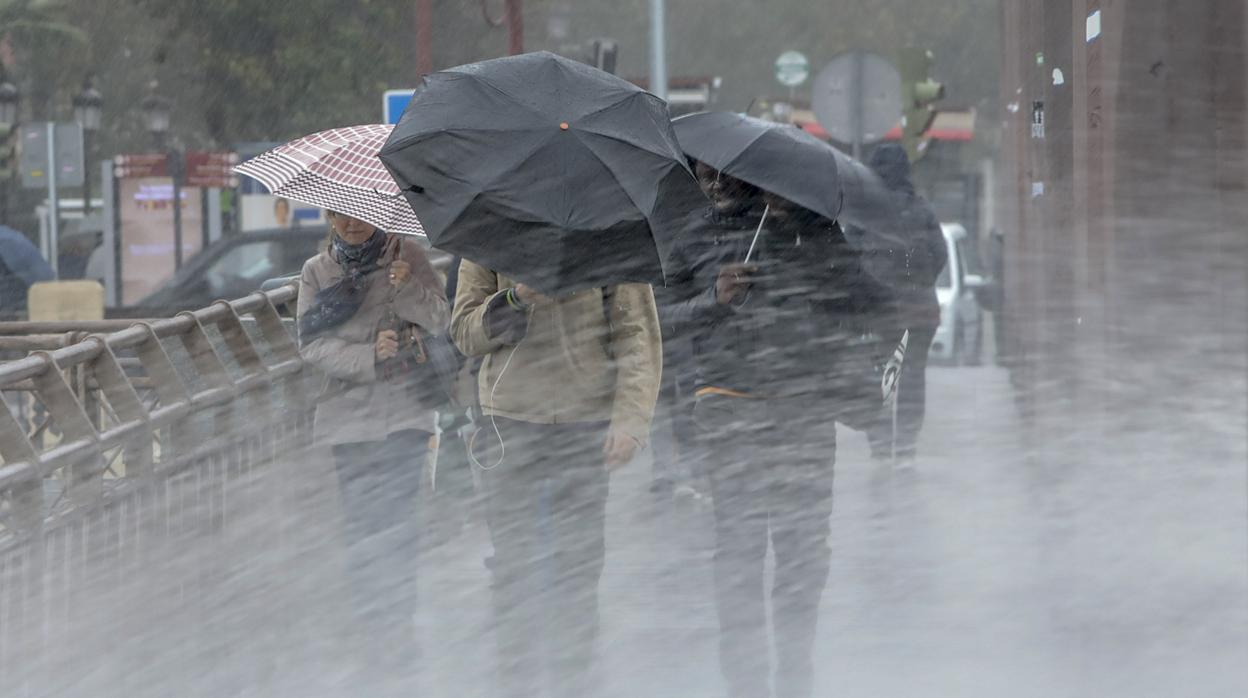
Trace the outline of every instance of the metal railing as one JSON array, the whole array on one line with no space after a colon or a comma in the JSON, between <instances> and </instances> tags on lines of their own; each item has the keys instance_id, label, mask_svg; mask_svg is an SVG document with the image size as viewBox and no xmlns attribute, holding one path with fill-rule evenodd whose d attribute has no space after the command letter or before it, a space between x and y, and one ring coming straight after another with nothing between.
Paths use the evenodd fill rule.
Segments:
<instances>
[{"instance_id":1,"label":"metal railing","mask_svg":"<svg viewBox=\"0 0 1248 698\"><path fill-rule=\"evenodd\" d=\"M305 482L316 373L306 369L279 307L296 299L297 288L288 286L159 320L86 323L5 323L0 326L0 350L30 350L28 355L0 364L0 578L0 695L182 695L184 686L162 686L172 680L167 664L152 660L171 651L231 656L230 670L207 695L234 695L241 685L263 683L274 650L233 656L233 646L257 642L254 629L225 622L230 613L210 600L249 594L268 565L316 565L297 554L316 545L316 519L297 520L311 495ZM271 627L291 626L305 614L286 601L269 607Z\"/></svg>"},{"instance_id":2,"label":"metal railing","mask_svg":"<svg viewBox=\"0 0 1248 698\"><path fill-rule=\"evenodd\" d=\"M0 550L7 539L37 533L54 515L94 505L123 485L154 477L159 470L173 469L220 445L219 441L271 423L307 419L308 404L302 362L294 339L284 325L277 306L294 301L298 289L287 286L151 322L103 321L80 323L5 323L0 348L32 350L26 357L0 364L0 391L30 395L38 410L14 409L16 400L5 400L0 413ZM44 486L50 478L59 482L60 491L50 504ZM23 411L37 411L41 418L32 421ZM115 465L124 462L124 476Z\"/></svg>"}]
</instances>

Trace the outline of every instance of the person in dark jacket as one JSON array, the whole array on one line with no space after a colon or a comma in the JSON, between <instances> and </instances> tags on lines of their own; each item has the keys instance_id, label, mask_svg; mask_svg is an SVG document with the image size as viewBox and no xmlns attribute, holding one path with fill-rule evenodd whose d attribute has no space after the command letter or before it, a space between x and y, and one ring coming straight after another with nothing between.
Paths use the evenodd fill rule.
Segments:
<instances>
[{"instance_id":1,"label":"person in dark jacket","mask_svg":"<svg viewBox=\"0 0 1248 698\"><path fill-rule=\"evenodd\" d=\"M720 661L730 696L770 696L771 656L763 578L768 544L775 552L775 573L771 615L776 654L776 696L803 698L813 695L812 656L819 602L830 566L829 536L840 373L838 358L847 342L860 333L859 325L890 309L886 291L865 273L838 225L779 197L764 192L767 214L752 259L745 261L759 223L747 225L724 209L713 208L679 239L675 262L687 271L673 278L664 320L692 337L697 384L694 418L707 456L706 469L713 497L716 537L714 565L715 591L720 627Z\"/></svg>"},{"instance_id":2,"label":"person in dark jacket","mask_svg":"<svg viewBox=\"0 0 1248 698\"><path fill-rule=\"evenodd\" d=\"M936 281L947 263L947 243L936 215L926 200L916 192L911 179L911 165L903 147L886 143L875 150L869 163L896 197L894 234L905 242L905 264L892 285L898 292L899 320L911 333L897 389L895 422L892 410L883 410L868 434L873 458L911 461L916 455L918 438L925 418L926 386L925 376L930 348L941 319L940 307L935 288Z\"/></svg>"},{"instance_id":3,"label":"person in dark jacket","mask_svg":"<svg viewBox=\"0 0 1248 698\"><path fill-rule=\"evenodd\" d=\"M696 494L706 486L705 460L692 419L696 379L691 330L681 316L683 300L679 294L693 272L688 260L674 264L676 282L667 287L656 287L655 293L663 335L664 365L659 400L662 419L656 418L653 443L654 475L653 491L663 493L684 485ZM727 231L753 231L758 223L762 207L761 193L757 188L731 176L723 175L704 163L691 162L699 183L713 205L704 213L709 226L696 229L704 234L711 228Z\"/></svg>"}]
</instances>

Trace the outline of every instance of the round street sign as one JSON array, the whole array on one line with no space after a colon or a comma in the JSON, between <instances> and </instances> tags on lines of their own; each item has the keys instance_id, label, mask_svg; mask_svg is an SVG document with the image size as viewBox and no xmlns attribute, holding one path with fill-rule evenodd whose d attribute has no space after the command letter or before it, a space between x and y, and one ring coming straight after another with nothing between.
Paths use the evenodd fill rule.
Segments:
<instances>
[{"instance_id":1,"label":"round street sign","mask_svg":"<svg viewBox=\"0 0 1248 698\"><path fill-rule=\"evenodd\" d=\"M898 124L902 116L903 100L901 90L901 78L896 68L885 58L876 54L862 51L850 51L838 55L816 76L812 89L812 108L819 123L834 139L843 143L873 143L883 139L888 131Z\"/></svg>"},{"instance_id":2,"label":"round street sign","mask_svg":"<svg viewBox=\"0 0 1248 698\"><path fill-rule=\"evenodd\" d=\"M796 51L787 51L779 56L775 63L775 72L777 80L786 87L797 87L807 80L810 72L808 59L801 53Z\"/></svg>"}]
</instances>

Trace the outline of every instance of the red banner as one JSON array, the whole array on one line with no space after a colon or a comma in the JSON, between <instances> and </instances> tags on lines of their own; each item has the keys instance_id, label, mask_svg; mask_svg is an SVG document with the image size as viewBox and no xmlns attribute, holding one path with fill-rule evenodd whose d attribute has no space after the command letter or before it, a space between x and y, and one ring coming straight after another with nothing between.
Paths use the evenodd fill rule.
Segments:
<instances>
[{"instance_id":1,"label":"red banner","mask_svg":"<svg viewBox=\"0 0 1248 698\"><path fill-rule=\"evenodd\" d=\"M232 188L238 186L238 178L232 171L233 166L239 161L236 153L228 152L202 152L192 151L185 154L185 172L184 185L208 188Z\"/></svg>"},{"instance_id":2,"label":"red banner","mask_svg":"<svg viewBox=\"0 0 1248 698\"><path fill-rule=\"evenodd\" d=\"M168 157L164 154L130 154L128 155L117 155L114 159L114 175L120 179L158 177L169 176Z\"/></svg>"}]
</instances>

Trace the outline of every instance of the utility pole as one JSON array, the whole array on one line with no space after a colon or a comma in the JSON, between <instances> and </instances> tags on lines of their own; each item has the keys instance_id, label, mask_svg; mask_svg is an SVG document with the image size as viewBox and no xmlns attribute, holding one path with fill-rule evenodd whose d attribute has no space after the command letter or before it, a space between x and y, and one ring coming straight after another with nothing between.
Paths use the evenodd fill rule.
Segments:
<instances>
[{"instance_id":1,"label":"utility pole","mask_svg":"<svg viewBox=\"0 0 1248 698\"><path fill-rule=\"evenodd\" d=\"M53 273L53 278L59 280L59 215L59 195L57 183L57 173L56 126L55 122L48 121L46 125L47 175L47 183L49 214L49 229L48 260Z\"/></svg>"},{"instance_id":2,"label":"utility pole","mask_svg":"<svg viewBox=\"0 0 1248 698\"><path fill-rule=\"evenodd\" d=\"M517 55L524 52L523 43L523 0L506 0L506 6L509 37L509 55Z\"/></svg>"},{"instance_id":3,"label":"utility pole","mask_svg":"<svg viewBox=\"0 0 1248 698\"><path fill-rule=\"evenodd\" d=\"M668 80L666 60L665 17L665 0L650 0L651 20L651 44L650 91L663 100L667 100L668 94Z\"/></svg>"},{"instance_id":4,"label":"utility pole","mask_svg":"<svg viewBox=\"0 0 1248 698\"><path fill-rule=\"evenodd\" d=\"M433 14L432 5L433 0L417 0L415 22L417 51L416 64L417 77L422 77L433 72L432 31Z\"/></svg>"}]
</instances>

